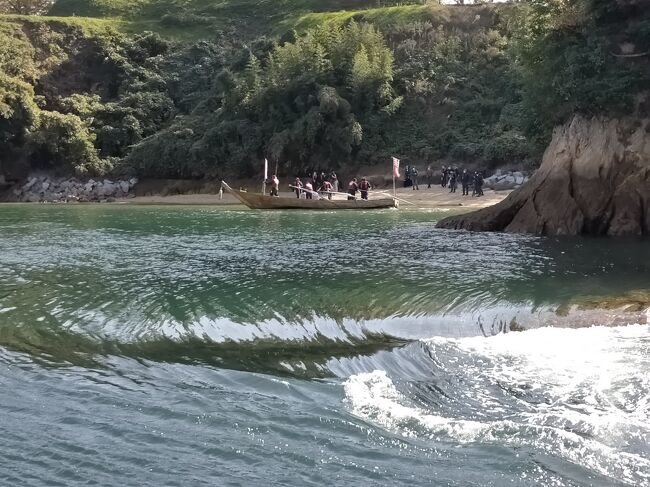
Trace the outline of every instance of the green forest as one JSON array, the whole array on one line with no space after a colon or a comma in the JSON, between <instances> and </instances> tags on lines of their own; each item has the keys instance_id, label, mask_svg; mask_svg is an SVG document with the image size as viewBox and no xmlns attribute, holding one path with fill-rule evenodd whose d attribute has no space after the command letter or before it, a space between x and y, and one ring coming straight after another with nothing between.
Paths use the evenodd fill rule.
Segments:
<instances>
[{"instance_id":1,"label":"green forest","mask_svg":"<svg viewBox=\"0 0 650 487\"><path fill-rule=\"evenodd\" d=\"M645 0L534 0L466 5L359 0L56 0L0 0L0 174L19 179L35 169L82 176L119 175L160 178L251 177L257 174L265 156L285 174L316 167L340 169L386 163L392 155L420 165L446 162L480 165L487 169L512 165L536 167L555 127L575 113L621 115L649 109L640 101L649 81L650 3Z\"/></svg>"}]
</instances>

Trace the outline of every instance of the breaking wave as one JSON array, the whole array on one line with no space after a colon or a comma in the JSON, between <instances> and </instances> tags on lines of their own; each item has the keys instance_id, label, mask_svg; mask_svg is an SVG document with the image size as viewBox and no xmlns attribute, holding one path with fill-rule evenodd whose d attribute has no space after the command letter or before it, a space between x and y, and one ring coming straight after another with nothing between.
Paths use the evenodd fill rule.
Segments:
<instances>
[{"instance_id":1,"label":"breaking wave","mask_svg":"<svg viewBox=\"0 0 650 487\"><path fill-rule=\"evenodd\" d=\"M352 375L344 384L346 402L354 415L402 436L435 442L495 444L528 448L536 453L558 458L615 481L634 486L650 485L650 377L647 372L650 361L650 335L646 325L612 328L598 327L576 330L547 328L486 338L433 338L422 342L424 355L429 355L430 377L407 378L385 370L376 370Z\"/></svg>"}]
</instances>

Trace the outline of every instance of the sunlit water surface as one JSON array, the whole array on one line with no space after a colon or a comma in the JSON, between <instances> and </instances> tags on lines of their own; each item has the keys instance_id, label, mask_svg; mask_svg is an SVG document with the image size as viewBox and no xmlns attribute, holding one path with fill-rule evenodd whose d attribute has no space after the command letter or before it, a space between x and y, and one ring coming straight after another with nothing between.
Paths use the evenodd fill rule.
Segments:
<instances>
[{"instance_id":1,"label":"sunlit water surface","mask_svg":"<svg viewBox=\"0 0 650 487\"><path fill-rule=\"evenodd\" d=\"M650 288L649 242L541 238L435 230L435 222L446 213L431 211L307 212L258 212L241 209L104 206L59 206L18 205L0 207L0 485L330 485L579 486L650 486L650 336L647 324L630 322L611 327L610 317L590 318L593 328L543 328L556 309L582 300L599 301Z\"/></svg>"}]
</instances>

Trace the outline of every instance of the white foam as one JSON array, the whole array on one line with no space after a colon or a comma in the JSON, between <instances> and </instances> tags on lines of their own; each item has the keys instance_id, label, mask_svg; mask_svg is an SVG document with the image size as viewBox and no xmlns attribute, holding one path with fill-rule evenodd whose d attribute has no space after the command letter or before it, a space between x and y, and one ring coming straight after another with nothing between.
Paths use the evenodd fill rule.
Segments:
<instances>
[{"instance_id":1,"label":"white foam","mask_svg":"<svg viewBox=\"0 0 650 487\"><path fill-rule=\"evenodd\" d=\"M344 384L346 400L354 414L381 427L407 437L414 436L461 443L490 443L530 447L549 455L557 456L595 472L635 486L650 486L650 461L645 457L650 439L650 376L647 372L650 361L650 336L647 324L626 327L577 329L541 329L486 338L468 338L458 339L436 338L424 341L446 372L462 379L463 388L488 411L473 411L480 421L468 421L457 411L438 411L436 407L426 410L411 403L408 397L401 393L385 371L377 370L352 376ZM538 393L546 400L517 403L516 396L505 402L495 392L497 383ZM464 417L473 416L465 410Z\"/></svg>"}]
</instances>

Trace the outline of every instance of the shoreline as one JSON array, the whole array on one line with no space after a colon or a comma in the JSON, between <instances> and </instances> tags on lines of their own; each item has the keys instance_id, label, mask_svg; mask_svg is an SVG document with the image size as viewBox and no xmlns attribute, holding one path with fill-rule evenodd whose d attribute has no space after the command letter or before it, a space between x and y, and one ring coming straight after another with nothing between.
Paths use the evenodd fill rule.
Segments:
<instances>
[{"instance_id":1,"label":"shoreline","mask_svg":"<svg viewBox=\"0 0 650 487\"><path fill-rule=\"evenodd\" d=\"M454 194L449 192L448 188L443 188L438 185L429 189L412 190L411 188L398 188L397 197L404 201L400 201L400 209L455 208L479 209L494 205L506 198L512 192L509 190L501 191L485 190L485 195L481 197L463 196L460 191ZM118 199L107 204L134 205L159 205L182 206L244 206L233 196L225 192L221 200L218 194L193 193L189 194L138 196L130 198ZM281 192L280 195L286 197L294 197L294 192ZM385 193L392 195L392 190L386 190Z\"/></svg>"},{"instance_id":2,"label":"shoreline","mask_svg":"<svg viewBox=\"0 0 650 487\"><path fill-rule=\"evenodd\" d=\"M482 197L463 196L459 187L458 193L449 193L449 189L436 185L429 189L424 186L419 190L413 190L409 188L397 188L397 197L400 201L399 209L418 209L453 208L475 210L495 205L505 199L513 190L507 190L497 191L486 189ZM180 193L182 194L134 196L111 199L107 201L79 202L74 201L66 202L38 202L0 201L0 205L25 204L40 204L63 205L71 204L94 205L167 206L245 206L231 194L224 193L221 200L218 193ZM392 196L392 187L385 190L374 190L377 196ZM279 194L284 197L295 197L295 193L284 191Z\"/></svg>"}]
</instances>

